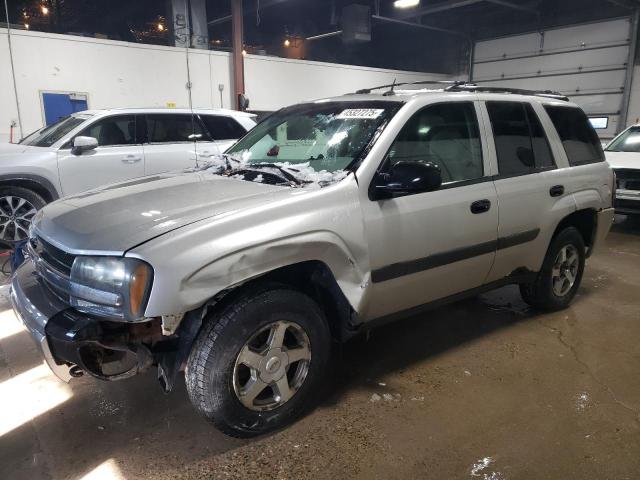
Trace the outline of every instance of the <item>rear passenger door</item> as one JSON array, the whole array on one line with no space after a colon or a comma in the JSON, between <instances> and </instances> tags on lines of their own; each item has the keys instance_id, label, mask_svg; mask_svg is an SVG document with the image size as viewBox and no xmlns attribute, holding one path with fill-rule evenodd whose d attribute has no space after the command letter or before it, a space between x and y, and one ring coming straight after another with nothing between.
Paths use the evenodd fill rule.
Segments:
<instances>
[{"instance_id":1,"label":"rear passenger door","mask_svg":"<svg viewBox=\"0 0 640 480\"><path fill-rule=\"evenodd\" d=\"M540 104L521 101L487 101L485 114L488 137L493 143L492 153L499 172L493 177L498 196L499 210L498 243L495 261L487 281L491 282L528 271L539 271L555 226L560 220L575 209L572 197L566 191L567 170L558 166L554 158L557 158L539 116L544 113Z\"/></svg>"},{"instance_id":2,"label":"rear passenger door","mask_svg":"<svg viewBox=\"0 0 640 480\"><path fill-rule=\"evenodd\" d=\"M187 113L154 113L144 115L144 130L145 140L144 145L145 171L147 175L192 167L196 166L196 140L203 137L204 133L198 119Z\"/></svg>"},{"instance_id":3,"label":"rear passenger door","mask_svg":"<svg viewBox=\"0 0 640 480\"><path fill-rule=\"evenodd\" d=\"M240 138L246 133L246 129L231 117L223 115L200 114L200 118L203 123L211 142L198 142L197 147L198 158L206 158L218 152L224 152Z\"/></svg>"}]
</instances>

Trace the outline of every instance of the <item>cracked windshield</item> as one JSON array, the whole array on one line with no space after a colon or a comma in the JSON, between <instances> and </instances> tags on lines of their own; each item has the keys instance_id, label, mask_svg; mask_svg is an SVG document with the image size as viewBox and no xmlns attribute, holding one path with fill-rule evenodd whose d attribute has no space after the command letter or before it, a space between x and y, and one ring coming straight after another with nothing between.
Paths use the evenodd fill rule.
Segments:
<instances>
[{"instance_id":1,"label":"cracked windshield","mask_svg":"<svg viewBox=\"0 0 640 480\"><path fill-rule=\"evenodd\" d=\"M286 108L268 117L226 153L239 164L232 166L231 175L247 180L276 184L287 183L292 184L319 183L336 181L346 176L348 167L360 158L366 148L398 108L397 102L322 102Z\"/></svg>"}]
</instances>

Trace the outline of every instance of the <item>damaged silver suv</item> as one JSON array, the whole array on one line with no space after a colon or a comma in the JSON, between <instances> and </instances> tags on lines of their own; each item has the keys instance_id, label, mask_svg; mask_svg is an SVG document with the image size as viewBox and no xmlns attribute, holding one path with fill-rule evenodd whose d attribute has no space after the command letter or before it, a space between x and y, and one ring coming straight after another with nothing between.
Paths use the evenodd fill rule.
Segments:
<instances>
[{"instance_id":1,"label":"damaged silver suv","mask_svg":"<svg viewBox=\"0 0 640 480\"><path fill-rule=\"evenodd\" d=\"M313 403L327 379L333 345L376 324L506 284L519 284L524 301L539 309L559 309L569 305L579 287L586 259L603 240L612 224L615 182L597 137L582 110L557 94L494 89L456 84L440 90L399 90L393 87L381 95L366 89L355 94L291 106L268 117L222 156L187 172L155 175L61 199L43 208L34 219L28 246L28 259L13 276L11 298L16 312L34 337L48 365L63 381L84 374L108 381L129 377L156 365L163 389L170 390L182 370L194 407L228 435L246 437L261 434L289 423Z\"/></svg>"}]
</instances>

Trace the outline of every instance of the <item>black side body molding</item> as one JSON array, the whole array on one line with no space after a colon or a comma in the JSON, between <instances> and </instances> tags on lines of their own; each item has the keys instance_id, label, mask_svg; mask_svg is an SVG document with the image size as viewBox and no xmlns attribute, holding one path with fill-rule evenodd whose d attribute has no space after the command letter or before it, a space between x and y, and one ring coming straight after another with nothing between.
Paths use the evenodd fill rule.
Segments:
<instances>
[{"instance_id":1,"label":"black side body molding","mask_svg":"<svg viewBox=\"0 0 640 480\"><path fill-rule=\"evenodd\" d=\"M506 248L515 246L532 241L539 235L540 230L536 229L500 238L496 241L492 241L452 250L413 260L391 264L372 271L371 278L374 283L382 282L453 263L489 253Z\"/></svg>"}]
</instances>

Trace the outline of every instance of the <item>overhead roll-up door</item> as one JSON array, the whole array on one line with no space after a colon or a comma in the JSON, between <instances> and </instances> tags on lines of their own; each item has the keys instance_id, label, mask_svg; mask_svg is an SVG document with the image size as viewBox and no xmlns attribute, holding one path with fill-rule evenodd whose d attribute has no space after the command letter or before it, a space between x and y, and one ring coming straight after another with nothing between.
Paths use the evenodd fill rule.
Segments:
<instances>
[{"instance_id":1,"label":"overhead roll-up door","mask_svg":"<svg viewBox=\"0 0 640 480\"><path fill-rule=\"evenodd\" d=\"M582 106L590 117L607 117L607 127L598 131L601 138L606 139L614 136L621 122L621 113L630 47L631 18L623 18L599 22L551 29L538 32L475 42L473 69L473 81L481 85L558 91L570 97L572 101Z\"/></svg>"}]
</instances>

